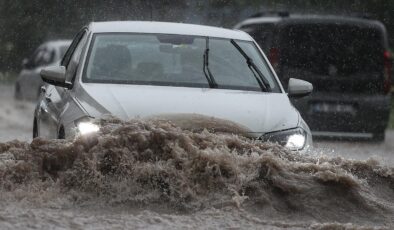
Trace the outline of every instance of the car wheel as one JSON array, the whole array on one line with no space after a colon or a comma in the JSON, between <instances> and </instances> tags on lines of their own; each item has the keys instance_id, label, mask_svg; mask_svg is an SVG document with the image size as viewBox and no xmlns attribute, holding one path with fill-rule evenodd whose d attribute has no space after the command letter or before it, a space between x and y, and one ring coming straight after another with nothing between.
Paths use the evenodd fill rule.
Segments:
<instances>
[{"instance_id":1,"label":"car wheel","mask_svg":"<svg viewBox=\"0 0 394 230\"><path fill-rule=\"evenodd\" d=\"M64 128L62 125L59 130L58 137L58 139L65 139L65 133Z\"/></svg>"},{"instance_id":2,"label":"car wheel","mask_svg":"<svg viewBox=\"0 0 394 230\"><path fill-rule=\"evenodd\" d=\"M33 139L37 137L38 137L38 129L37 120L38 119L34 118L33 125Z\"/></svg>"},{"instance_id":3,"label":"car wheel","mask_svg":"<svg viewBox=\"0 0 394 230\"><path fill-rule=\"evenodd\" d=\"M385 139L385 132L383 131L384 132L374 133L372 139L372 140L378 142L383 142Z\"/></svg>"}]
</instances>

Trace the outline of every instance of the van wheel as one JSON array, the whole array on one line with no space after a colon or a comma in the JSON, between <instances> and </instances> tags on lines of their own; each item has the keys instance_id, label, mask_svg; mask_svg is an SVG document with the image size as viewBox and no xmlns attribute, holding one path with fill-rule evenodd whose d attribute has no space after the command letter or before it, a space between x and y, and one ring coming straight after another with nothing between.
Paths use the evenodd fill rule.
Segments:
<instances>
[{"instance_id":1,"label":"van wheel","mask_svg":"<svg viewBox=\"0 0 394 230\"><path fill-rule=\"evenodd\" d=\"M385 139L385 132L383 131L384 132L374 133L372 139L372 140L376 142L383 142Z\"/></svg>"},{"instance_id":2,"label":"van wheel","mask_svg":"<svg viewBox=\"0 0 394 230\"><path fill-rule=\"evenodd\" d=\"M38 127L36 118L34 118L33 125L33 139L37 137L38 137Z\"/></svg>"}]
</instances>

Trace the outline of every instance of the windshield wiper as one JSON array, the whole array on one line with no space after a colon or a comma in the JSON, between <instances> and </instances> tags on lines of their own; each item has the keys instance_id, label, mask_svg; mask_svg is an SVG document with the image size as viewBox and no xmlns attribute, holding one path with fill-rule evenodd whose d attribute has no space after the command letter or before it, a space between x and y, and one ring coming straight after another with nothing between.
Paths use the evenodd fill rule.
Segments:
<instances>
[{"instance_id":1,"label":"windshield wiper","mask_svg":"<svg viewBox=\"0 0 394 230\"><path fill-rule=\"evenodd\" d=\"M204 62L203 71L207 80L209 84L210 88L218 88L218 86L214 78L213 77L209 68L209 38L206 38L206 48L204 52L204 56L203 57L204 59L203 64Z\"/></svg>"},{"instance_id":2,"label":"windshield wiper","mask_svg":"<svg viewBox=\"0 0 394 230\"><path fill-rule=\"evenodd\" d=\"M234 46L241 54L246 60L246 62L248 66L252 72L258 83L262 89L263 90L267 92L270 92L271 90L270 84L258 68L253 61L245 52L236 42L235 40L231 39L231 42ZM259 76L256 76L256 72L257 74Z\"/></svg>"}]
</instances>

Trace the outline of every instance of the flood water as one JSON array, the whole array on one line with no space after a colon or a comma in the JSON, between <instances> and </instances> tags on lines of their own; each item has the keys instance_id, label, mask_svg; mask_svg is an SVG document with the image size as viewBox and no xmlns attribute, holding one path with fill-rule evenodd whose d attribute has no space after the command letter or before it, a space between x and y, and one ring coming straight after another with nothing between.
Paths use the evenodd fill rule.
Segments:
<instances>
[{"instance_id":1,"label":"flood water","mask_svg":"<svg viewBox=\"0 0 394 230\"><path fill-rule=\"evenodd\" d=\"M101 121L101 133L68 141L58 140L31 139L32 112L35 104L27 102L15 102L12 98L12 88L2 86L0 93L2 108L0 112L0 229L24 229L28 228L45 229L107 229L142 228L165 229L215 229L219 228L246 229L392 229L394 225L394 191L393 158L392 154L394 135L392 131L388 131L386 141L382 143L367 143L321 141L315 142L315 150L308 154L289 152L278 146L264 143L233 135L217 134L206 131L193 132L182 129L168 121L144 121L136 120L125 122L114 120Z\"/></svg>"}]
</instances>

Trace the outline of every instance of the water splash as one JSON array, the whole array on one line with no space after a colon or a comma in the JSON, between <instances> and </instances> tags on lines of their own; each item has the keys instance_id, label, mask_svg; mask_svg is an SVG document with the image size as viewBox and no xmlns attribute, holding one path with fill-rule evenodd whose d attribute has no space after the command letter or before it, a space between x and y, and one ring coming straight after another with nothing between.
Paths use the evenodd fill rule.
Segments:
<instances>
[{"instance_id":1,"label":"water splash","mask_svg":"<svg viewBox=\"0 0 394 230\"><path fill-rule=\"evenodd\" d=\"M0 190L3 204L22 202L39 207L125 207L129 209L143 209L177 213L204 213L212 209L224 211L231 208L231 215L239 215L232 212L241 212L249 218L256 218L266 224L273 225L263 220L267 220L302 228L306 226L316 229L341 229L347 223L370 226L393 227L394 201L394 190L393 169L379 164L376 160L356 161L322 155L307 155L288 151L280 146L249 139L245 137L223 133L216 133L206 130L185 130L168 121L149 120L149 121L134 120L127 122L114 119L100 121L101 128L100 133L78 137L74 140L47 140L38 138L29 143L16 141L0 143Z\"/></svg>"}]
</instances>

